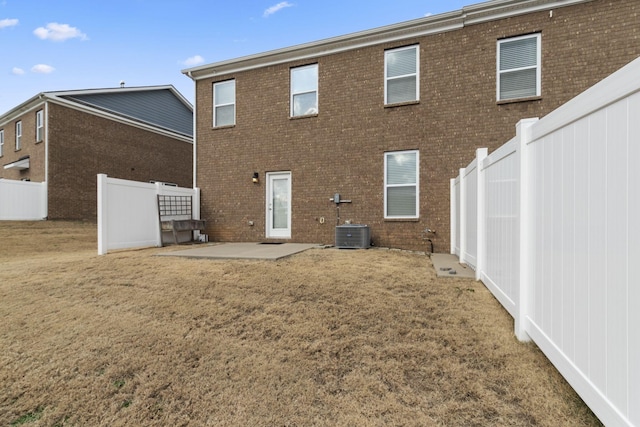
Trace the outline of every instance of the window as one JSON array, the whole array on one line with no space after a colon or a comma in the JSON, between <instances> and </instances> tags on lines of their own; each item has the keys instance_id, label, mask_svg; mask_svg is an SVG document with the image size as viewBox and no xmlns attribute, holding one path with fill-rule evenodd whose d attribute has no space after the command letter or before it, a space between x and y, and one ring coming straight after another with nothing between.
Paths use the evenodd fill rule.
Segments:
<instances>
[{"instance_id":1,"label":"window","mask_svg":"<svg viewBox=\"0 0 640 427\"><path fill-rule=\"evenodd\" d=\"M0 157L2 157L4 153L4 130L0 130Z\"/></svg>"},{"instance_id":2,"label":"window","mask_svg":"<svg viewBox=\"0 0 640 427\"><path fill-rule=\"evenodd\" d=\"M419 46L415 46L405 47L387 51L385 53L385 104L392 104L416 101L419 101Z\"/></svg>"},{"instance_id":3,"label":"window","mask_svg":"<svg viewBox=\"0 0 640 427\"><path fill-rule=\"evenodd\" d=\"M541 96L541 61L540 34L510 38L498 41L497 76L497 101L537 96Z\"/></svg>"},{"instance_id":4,"label":"window","mask_svg":"<svg viewBox=\"0 0 640 427\"><path fill-rule=\"evenodd\" d=\"M42 123L44 122L43 117L43 110L40 110L36 112L36 142L41 142L43 139L44 124Z\"/></svg>"},{"instance_id":5,"label":"window","mask_svg":"<svg viewBox=\"0 0 640 427\"><path fill-rule=\"evenodd\" d=\"M290 101L291 109L290 113L292 117L318 114L318 63L312 65L304 66L291 69L291 77L290 81L291 87L291 97Z\"/></svg>"},{"instance_id":6,"label":"window","mask_svg":"<svg viewBox=\"0 0 640 427\"><path fill-rule=\"evenodd\" d=\"M419 206L418 202L419 198L419 153L416 149L412 151L405 151L385 153L384 164L385 171L384 180L385 191L384 200L385 218L419 218Z\"/></svg>"},{"instance_id":7,"label":"window","mask_svg":"<svg viewBox=\"0 0 640 427\"><path fill-rule=\"evenodd\" d=\"M15 123L15 147L16 151L21 149L22 128L22 123L23 122L19 121Z\"/></svg>"},{"instance_id":8,"label":"window","mask_svg":"<svg viewBox=\"0 0 640 427\"><path fill-rule=\"evenodd\" d=\"M235 79L217 83L213 84L214 110L214 114L213 121L214 127L228 126L235 125Z\"/></svg>"}]
</instances>

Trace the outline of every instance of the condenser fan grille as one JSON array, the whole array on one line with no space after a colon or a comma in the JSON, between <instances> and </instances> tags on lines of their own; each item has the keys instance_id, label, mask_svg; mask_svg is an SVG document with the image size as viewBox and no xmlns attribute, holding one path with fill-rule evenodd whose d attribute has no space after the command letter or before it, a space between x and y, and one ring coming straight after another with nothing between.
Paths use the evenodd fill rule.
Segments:
<instances>
[{"instance_id":1,"label":"condenser fan grille","mask_svg":"<svg viewBox=\"0 0 640 427\"><path fill-rule=\"evenodd\" d=\"M335 235L335 246L338 248L362 249L370 247L370 229L368 225L356 224L346 224L344 225L336 226Z\"/></svg>"}]
</instances>

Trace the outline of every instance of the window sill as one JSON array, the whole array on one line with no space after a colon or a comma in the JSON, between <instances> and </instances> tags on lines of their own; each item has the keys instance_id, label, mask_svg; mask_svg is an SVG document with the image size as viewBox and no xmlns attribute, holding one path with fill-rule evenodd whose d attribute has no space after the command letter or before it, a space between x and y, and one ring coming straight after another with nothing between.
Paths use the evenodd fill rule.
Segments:
<instances>
[{"instance_id":1,"label":"window sill","mask_svg":"<svg viewBox=\"0 0 640 427\"><path fill-rule=\"evenodd\" d=\"M386 104L385 103L384 108L391 108L407 106L411 105L415 105L420 104L420 100L416 100L414 101L410 101L399 103L390 104Z\"/></svg>"},{"instance_id":2,"label":"window sill","mask_svg":"<svg viewBox=\"0 0 640 427\"><path fill-rule=\"evenodd\" d=\"M542 96L534 96L532 97L518 98L503 100L499 100L497 101L497 105L502 105L516 103L535 101L539 101L542 100Z\"/></svg>"},{"instance_id":3,"label":"window sill","mask_svg":"<svg viewBox=\"0 0 640 427\"><path fill-rule=\"evenodd\" d=\"M313 113L315 114L311 114L296 116L290 116L289 119L292 120L296 120L310 118L318 117L319 114L317 113Z\"/></svg>"},{"instance_id":4,"label":"window sill","mask_svg":"<svg viewBox=\"0 0 640 427\"><path fill-rule=\"evenodd\" d=\"M236 125L234 124L232 125L216 126L212 127L212 130L219 130L226 129L235 128Z\"/></svg>"},{"instance_id":5,"label":"window sill","mask_svg":"<svg viewBox=\"0 0 640 427\"><path fill-rule=\"evenodd\" d=\"M384 218L384 222L419 222L420 220L420 218Z\"/></svg>"}]
</instances>

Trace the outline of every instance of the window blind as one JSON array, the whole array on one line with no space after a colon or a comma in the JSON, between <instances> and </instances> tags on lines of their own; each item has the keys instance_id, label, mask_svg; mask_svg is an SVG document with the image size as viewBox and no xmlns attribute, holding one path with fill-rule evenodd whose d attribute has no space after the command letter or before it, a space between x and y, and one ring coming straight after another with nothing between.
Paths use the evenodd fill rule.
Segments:
<instances>
[{"instance_id":1,"label":"window blind","mask_svg":"<svg viewBox=\"0 0 640 427\"><path fill-rule=\"evenodd\" d=\"M539 80L540 76L539 51L539 35L526 36L499 41L498 60L498 99L501 100L513 99L536 96L540 95L539 90L540 84Z\"/></svg>"},{"instance_id":2,"label":"window blind","mask_svg":"<svg viewBox=\"0 0 640 427\"><path fill-rule=\"evenodd\" d=\"M529 37L501 43L500 56L500 71L510 70L518 68L537 66L537 38L533 37Z\"/></svg>"},{"instance_id":3,"label":"window blind","mask_svg":"<svg viewBox=\"0 0 640 427\"><path fill-rule=\"evenodd\" d=\"M418 46L407 47L385 52L385 83L386 87L385 100L385 104L390 104L414 101L418 99Z\"/></svg>"},{"instance_id":4,"label":"window blind","mask_svg":"<svg viewBox=\"0 0 640 427\"><path fill-rule=\"evenodd\" d=\"M386 153L385 187L385 217L418 217L418 151L410 151L408 152Z\"/></svg>"},{"instance_id":5,"label":"window blind","mask_svg":"<svg viewBox=\"0 0 640 427\"><path fill-rule=\"evenodd\" d=\"M214 84L214 126L226 126L235 124L235 80L228 81Z\"/></svg>"}]
</instances>

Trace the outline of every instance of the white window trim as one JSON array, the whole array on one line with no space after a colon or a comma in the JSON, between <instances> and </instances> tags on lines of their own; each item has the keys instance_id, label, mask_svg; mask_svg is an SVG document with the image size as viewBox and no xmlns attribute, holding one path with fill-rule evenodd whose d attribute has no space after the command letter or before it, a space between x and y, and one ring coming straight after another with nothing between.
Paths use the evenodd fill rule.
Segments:
<instances>
[{"instance_id":1,"label":"white window trim","mask_svg":"<svg viewBox=\"0 0 640 427\"><path fill-rule=\"evenodd\" d=\"M236 103L235 88L236 82L234 78L230 80L221 81L213 84L213 94L212 92L213 100L213 126L214 128L218 127L235 126L236 122ZM228 84L233 81L234 87L234 99L232 103L220 104L215 104L215 91L217 86L224 84ZM217 125L216 122L217 117L216 116L217 108L227 106L231 106L232 104L234 107L234 115L232 124Z\"/></svg>"},{"instance_id":2,"label":"white window trim","mask_svg":"<svg viewBox=\"0 0 640 427\"><path fill-rule=\"evenodd\" d=\"M4 154L4 129L0 129L0 156L1 158Z\"/></svg>"},{"instance_id":3,"label":"white window trim","mask_svg":"<svg viewBox=\"0 0 640 427\"><path fill-rule=\"evenodd\" d=\"M386 219L418 219L420 215L420 165L419 150L407 150L403 151L384 152L384 217ZM404 154L405 153L415 153L416 157L416 183L414 184L387 184L387 160L390 155ZM416 210L415 215L387 215L387 189L395 187L406 187L411 185L415 185L416 189Z\"/></svg>"},{"instance_id":4,"label":"white window trim","mask_svg":"<svg viewBox=\"0 0 640 427\"><path fill-rule=\"evenodd\" d=\"M319 112L319 82L318 84L319 76L319 65L316 63L303 66L295 67L290 68L290 117L302 117L310 115L317 115ZM294 70L299 70L305 68L316 68L317 70L316 75L317 77L315 86L315 90L313 90L302 92L293 92L293 74ZM315 113L311 114L304 114L294 115L294 95L300 95L309 94L314 92L316 95L316 109Z\"/></svg>"},{"instance_id":5,"label":"white window trim","mask_svg":"<svg viewBox=\"0 0 640 427\"><path fill-rule=\"evenodd\" d=\"M17 151L21 149L22 129L22 121L17 121L15 125L15 150Z\"/></svg>"},{"instance_id":6,"label":"white window trim","mask_svg":"<svg viewBox=\"0 0 640 427\"><path fill-rule=\"evenodd\" d=\"M535 34L531 34L501 39L497 41L496 68L497 77L496 80L496 98L498 102L514 100L523 98L509 98L501 99L500 94L500 78L503 73L536 68L536 97L541 96L541 36L540 32ZM529 38L536 38L536 65L527 67L516 68L502 71L500 69L500 64L501 44L507 42L515 41L521 39L526 39Z\"/></svg>"},{"instance_id":7,"label":"white window trim","mask_svg":"<svg viewBox=\"0 0 640 427\"><path fill-rule=\"evenodd\" d=\"M420 101L420 52L419 45L412 45L399 48L391 49L385 51L384 62L384 105L394 105L388 103L388 81L394 79L405 78L409 76L416 76L416 89L415 100L409 101L407 102L416 102ZM416 69L415 73L407 74L399 76L389 77L387 75L388 70L387 63L389 54L400 51L414 49L416 50Z\"/></svg>"},{"instance_id":8,"label":"white window trim","mask_svg":"<svg viewBox=\"0 0 640 427\"><path fill-rule=\"evenodd\" d=\"M41 142L43 141L44 133L44 110L40 110L36 112L36 142Z\"/></svg>"}]
</instances>

